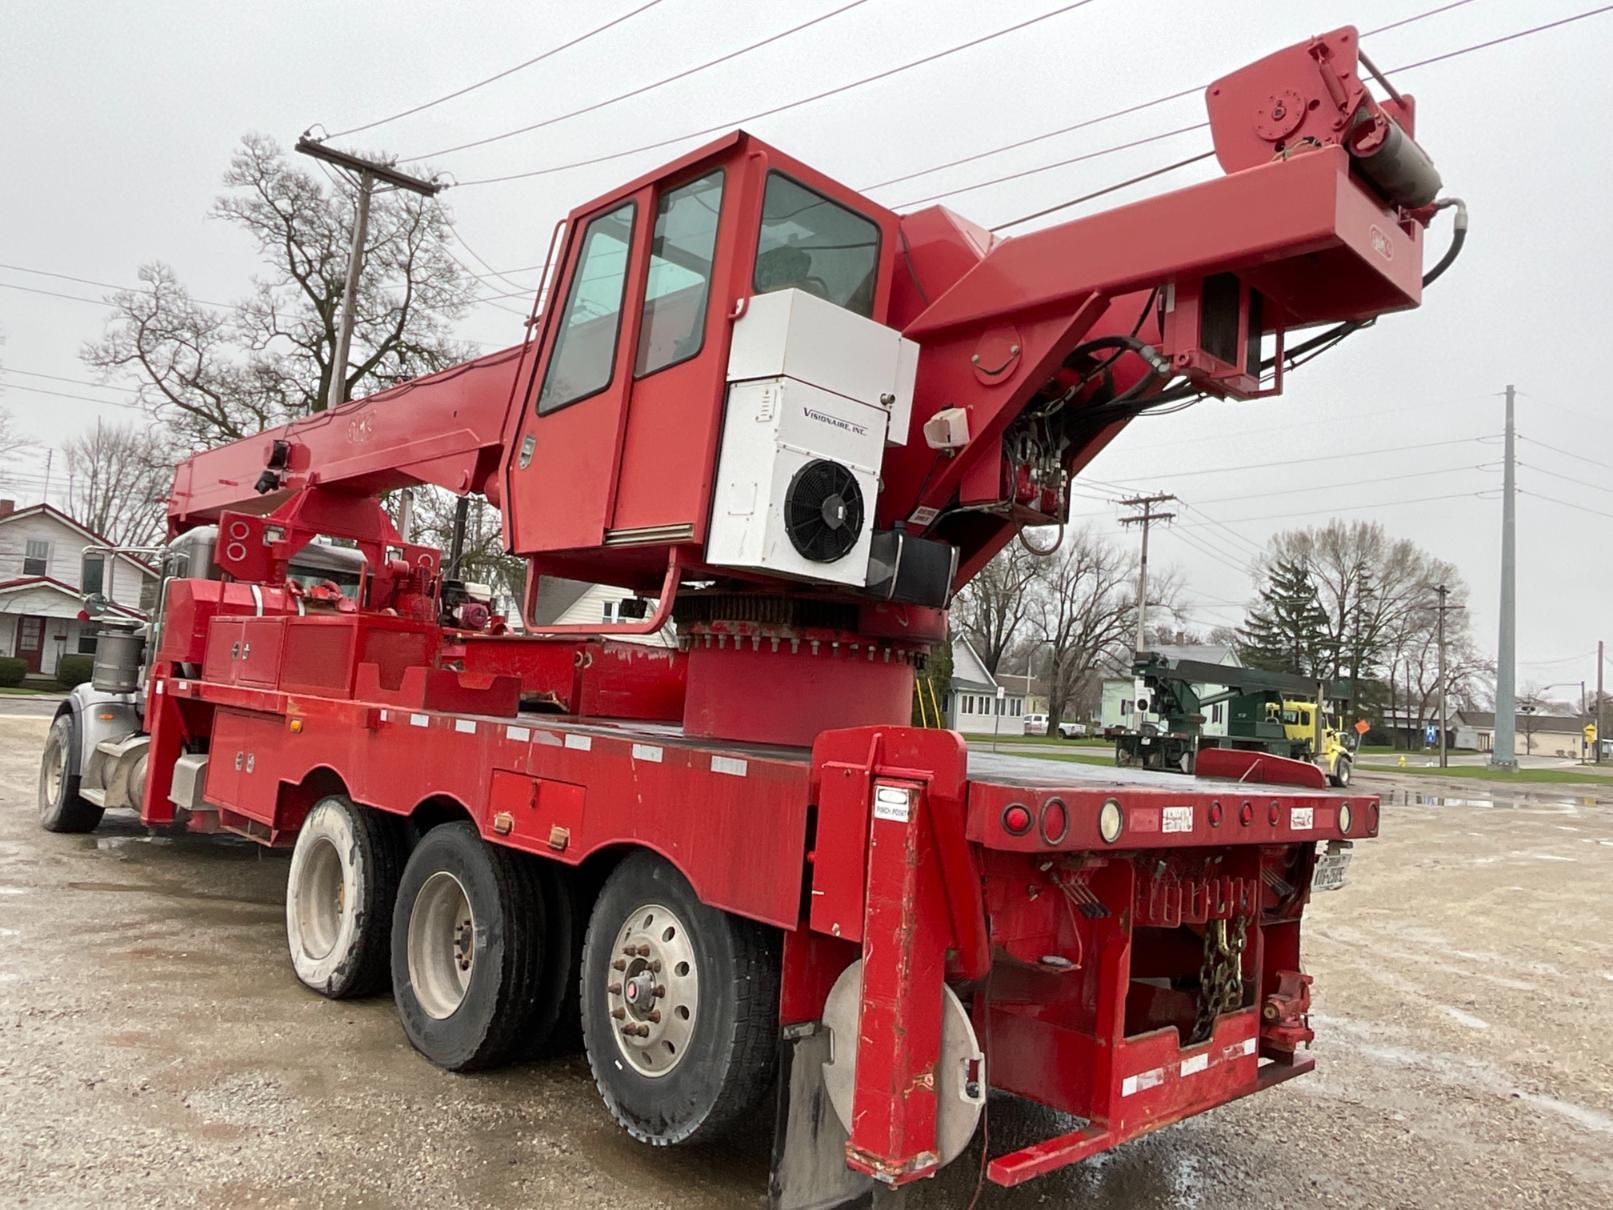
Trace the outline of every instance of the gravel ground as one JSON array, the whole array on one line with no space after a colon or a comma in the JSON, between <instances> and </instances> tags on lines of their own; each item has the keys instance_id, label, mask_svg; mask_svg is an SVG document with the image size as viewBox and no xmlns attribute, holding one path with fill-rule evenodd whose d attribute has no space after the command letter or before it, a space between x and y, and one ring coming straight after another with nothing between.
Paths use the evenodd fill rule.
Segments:
<instances>
[{"instance_id":1,"label":"gravel ground","mask_svg":"<svg viewBox=\"0 0 1613 1210\"><path fill-rule=\"evenodd\" d=\"M326 1206L761 1207L766 1176L766 1128L722 1147L652 1150L633 1144L608 1121L580 1058L466 1078L437 1071L409 1050L386 999L336 1005L297 985L283 954L282 894L287 858L235 840L155 837L114 816L92 837L48 836L34 822L35 774L45 719L0 714L0 1204L44 1206ZM985 1189L980 1207L1372 1206L1613 1205L1613 896L1613 807L1564 793L1493 804L1471 783L1456 806L1406 801L1386 808L1382 840L1358 847L1351 884L1311 909L1306 966L1316 975L1317 1072L1016 1190ZM1060 1129L1046 1114L996 1098L989 1113L994 1150ZM965 1207L975 1187L974 1156L967 1156L910 1198L912 1207Z\"/></svg>"}]
</instances>

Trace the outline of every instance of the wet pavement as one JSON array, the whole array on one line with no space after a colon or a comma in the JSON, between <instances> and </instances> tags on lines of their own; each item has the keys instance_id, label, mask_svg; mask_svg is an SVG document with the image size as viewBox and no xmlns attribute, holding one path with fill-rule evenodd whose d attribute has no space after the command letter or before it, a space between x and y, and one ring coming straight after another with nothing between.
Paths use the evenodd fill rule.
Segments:
<instances>
[{"instance_id":1,"label":"wet pavement","mask_svg":"<svg viewBox=\"0 0 1613 1210\"><path fill-rule=\"evenodd\" d=\"M468 1077L438 1072L408 1048L387 999L328 1003L298 986L284 956L282 897L287 858L238 840L154 837L114 816L92 837L48 836L34 823L34 777L47 719L0 715L0 1203L47 1206L206 1205L760 1208L764 1203L768 1125L723 1146L651 1150L630 1142L607 1118L580 1057ZM1347 887L1318 899L1308 915L1307 967L1316 977L1317 1072L1015 1190L985 1189L979 1207L1451 1206L1613 1204L1613 810L1558 786L1496 804L1470 783L1459 801L1389 805L1380 841L1359 845ZM993 1153L1066 1128L1054 1115L994 1098L988 1118ZM910 1207L964 1208L974 1191L978 1149L914 1192Z\"/></svg>"}]
</instances>

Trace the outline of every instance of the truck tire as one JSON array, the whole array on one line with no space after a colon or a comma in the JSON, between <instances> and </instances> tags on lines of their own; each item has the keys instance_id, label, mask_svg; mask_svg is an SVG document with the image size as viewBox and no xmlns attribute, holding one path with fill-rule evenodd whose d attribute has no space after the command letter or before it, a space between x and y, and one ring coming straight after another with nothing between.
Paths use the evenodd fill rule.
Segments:
<instances>
[{"instance_id":1,"label":"truck tire","mask_svg":"<svg viewBox=\"0 0 1613 1210\"><path fill-rule=\"evenodd\" d=\"M537 862L537 873L543 893L546 929L543 962L532 1019L524 1037L519 1040L517 1054L521 1059L539 1059L577 1052L582 1040L579 993L583 941L587 922L584 907L577 902L577 886L573 872L550 862Z\"/></svg>"},{"instance_id":2,"label":"truck tire","mask_svg":"<svg viewBox=\"0 0 1613 1210\"><path fill-rule=\"evenodd\" d=\"M48 831L58 833L88 833L98 825L104 814L103 808L81 798L78 793L81 778L72 768L72 754L75 720L69 711L55 717L48 733L42 757L38 791L38 806L41 825Z\"/></svg>"},{"instance_id":3,"label":"truck tire","mask_svg":"<svg viewBox=\"0 0 1613 1210\"><path fill-rule=\"evenodd\" d=\"M543 976L545 905L538 860L483 841L472 823L443 824L427 832L408 859L399 888L392 925L391 964L394 996L404 1031L413 1046L438 1066L455 1071L479 1070L501 1062L528 1039Z\"/></svg>"},{"instance_id":4,"label":"truck tire","mask_svg":"<svg viewBox=\"0 0 1613 1210\"><path fill-rule=\"evenodd\" d=\"M585 1047L598 1090L614 1117L633 1138L659 1147L717 1137L753 1112L775 1070L778 1026L779 950L775 931L703 904L685 879L668 862L647 852L628 856L609 876L594 906L584 947L581 995Z\"/></svg>"},{"instance_id":5,"label":"truck tire","mask_svg":"<svg viewBox=\"0 0 1613 1210\"><path fill-rule=\"evenodd\" d=\"M300 982L332 1000L369 995L384 989L389 974L390 942L394 903L405 854L401 821L386 813L356 806L345 796L328 796L314 805L300 829L291 860L286 889L286 931L291 963Z\"/></svg>"},{"instance_id":6,"label":"truck tire","mask_svg":"<svg viewBox=\"0 0 1613 1210\"><path fill-rule=\"evenodd\" d=\"M1331 785L1338 788L1346 788L1350 785L1352 777L1352 762L1350 758L1341 756L1336 761L1334 773L1329 774L1328 780Z\"/></svg>"}]
</instances>

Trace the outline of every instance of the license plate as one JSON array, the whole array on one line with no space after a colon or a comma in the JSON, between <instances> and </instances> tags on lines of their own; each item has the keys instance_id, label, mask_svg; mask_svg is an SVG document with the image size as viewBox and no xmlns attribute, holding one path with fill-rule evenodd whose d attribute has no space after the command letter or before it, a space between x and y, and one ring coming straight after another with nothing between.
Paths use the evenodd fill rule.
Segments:
<instances>
[{"instance_id":1,"label":"license plate","mask_svg":"<svg viewBox=\"0 0 1613 1210\"><path fill-rule=\"evenodd\" d=\"M1312 893L1337 890L1345 885L1345 877L1352 855L1351 849L1345 845L1334 848L1331 843L1328 848L1318 856L1313 875L1312 886Z\"/></svg>"}]
</instances>

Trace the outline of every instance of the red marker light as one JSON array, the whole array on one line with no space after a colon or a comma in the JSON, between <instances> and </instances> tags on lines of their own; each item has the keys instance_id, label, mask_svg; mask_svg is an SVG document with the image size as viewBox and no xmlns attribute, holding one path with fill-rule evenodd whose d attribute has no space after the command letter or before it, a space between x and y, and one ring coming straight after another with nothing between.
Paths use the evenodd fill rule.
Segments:
<instances>
[{"instance_id":1,"label":"red marker light","mask_svg":"<svg viewBox=\"0 0 1613 1210\"><path fill-rule=\"evenodd\" d=\"M1002 825L1005 831L1014 836L1022 836L1030 830L1033 820L1030 809L1023 804L1013 803L1004 808L1001 818Z\"/></svg>"},{"instance_id":2,"label":"red marker light","mask_svg":"<svg viewBox=\"0 0 1613 1210\"><path fill-rule=\"evenodd\" d=\"M1240 822L1243 826L1248 826L1252 823L1253 815L1253 807L1251 801L1245 800L1241 805L1239 818Z\"/></svg>"},{"instance_id":3,"label":"red marker light","mask_svg":"<svg viewBox=\"0 0 1613 1210\"><path fill-rule=\"evenodd\" d=\"M1224 814L1222 805L1218 800L1211 803L1208 813L1209 822L1212 827L1216 827L1220 826Z\"/></svg>"}]
</instances>

